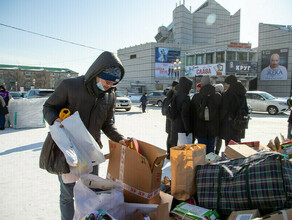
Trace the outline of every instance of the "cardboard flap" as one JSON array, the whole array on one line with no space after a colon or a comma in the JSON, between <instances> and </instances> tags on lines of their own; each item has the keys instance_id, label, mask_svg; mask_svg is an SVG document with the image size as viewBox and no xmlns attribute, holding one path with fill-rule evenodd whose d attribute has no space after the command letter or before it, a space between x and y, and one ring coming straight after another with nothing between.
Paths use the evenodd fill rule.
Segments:
<instances>
[{"instance_id":1,"label":"cardboard flap","mask_svg":"<svg viewBox=\"0 0 292 220\"><path fill-rule=\"evenodd\" d=\"M151 171L152 170L160 164L162 160L166 158L167 157L167 153L166 151L155 146L144 142L139 140L138 141L139 147L142 155L145 156L149 163L150 167Z\"/></svg>"}]
</instances>

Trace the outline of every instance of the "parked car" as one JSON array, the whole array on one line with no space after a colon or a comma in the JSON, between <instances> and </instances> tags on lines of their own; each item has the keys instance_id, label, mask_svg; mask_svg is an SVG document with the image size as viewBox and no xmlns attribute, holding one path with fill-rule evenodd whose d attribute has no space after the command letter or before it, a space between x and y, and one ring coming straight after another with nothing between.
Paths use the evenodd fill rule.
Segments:
<instances>
[{"instance_id":1,"label":"parked car","mask_svg":"<svg viewBox=\"0 0 292 220\"><path fill-rule=\"evenodd\" d=\"M148 100L148 104L150 104L157 105L161 107L162 105L163 100L166 98L166 94L165 96L164 91L163 91L157 90L159 91L154 91L148 94L147 98Z\"/></svg>"},{"instance_id":2,"label":"parked car","mask_svg":"<svg viewBox=\"0 0 292 220\"><path fill-rule=\"evenodd\" d=\"M54 91L54 89L33 89L29 90L25 95L24 98L43 98L47 97L46 98L50 96Z\"/></svg>"},{"instance_id":3,"label":"parked car","mask_svg":"<svg viewBox=\"0 0 292 220\"><path fill-rule=\"evenodd\" d=\"M21 92L10 92L10 96L14 99L19 99L23 98L23 96Z\"/></svg>"},{"instance_id":4,"label":"parked car","mask_svg":"<svg viewBox=\"0 0 292 220\"><path fill-rule=\"evenodd\" d=\"M285 99L281 98L277 98L266 92L262 91L248 91L246 94L247 102L251 107L253 112L254 111L267 112L272 115L275 115L279 113L284 112L288 110L288 106Z\"/></svg>"},{"instance_id":5,"label":"parked car","mask_svg":"<svg viewBox=\"0 0 292 220\"><path fill-rule=\"evenodd\" d=\"M116 104L115 109L125 109L126 111L130 111L132 106L132 103L130 99L128 98L123 94L119 91L117 91L116 94Z\"/></svg>"}]
</instances>

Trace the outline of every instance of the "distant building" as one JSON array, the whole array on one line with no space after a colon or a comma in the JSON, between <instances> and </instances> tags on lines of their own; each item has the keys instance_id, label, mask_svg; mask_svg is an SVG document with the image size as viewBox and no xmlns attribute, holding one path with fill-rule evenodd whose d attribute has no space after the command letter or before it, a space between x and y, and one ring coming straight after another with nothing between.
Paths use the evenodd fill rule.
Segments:
<instances>
[{"instance_id":1,"label":"distant building","mask_svg":"<svg viewBox=\"0 0 292 220\"><path fill-rule=\"evenodd\" d=\"M40 67L30 66L24 66L8 65L0 64L0 84L5 86L7 90L14 91L19 91L22 86L26 91L32 88L42 88L40 89L50 88L54 89L63 79L70 78L74 78L78 76L78 73L73 71L69 69L63 68Z\"/></svg>"},{"instance_id":2,"label":"distant building","mask_svg":"<svg viewBox=\"0 0 292 220\"><path fill-rule=\"evenodd\" d=\"M291 88L291 73L292 57L287 55L290 47L290 50L292 46L291 31L289 26L278 26L259 24L259 47L254 49L250 43L240 43L240 18L241 14L239 10L233 15L214 0L208 0L193 12L187 9L184 4L178 6L174 9L172 22L167 26L162 26L158 28L158 32L155 37L156 42L147 43L117 50L118 55L124 65L126 73L124 78L118 85L118 89L126 93L142 93L154 90L163 90L170 86L173 80L183 76L189 77L193 80L194 84L198 83L203 75L210 75L212 83L223 82L228 75L235 75L248 88L254 90L258 89L266 91L278 96L289 96ZM281 56L287 58L280 61L286 62L286 67L288 71L288 81L278 81L260 82L262 51L271 49L287 49ZM277 89L280 85L281 89Z\"/></svg>"}]
</instances>

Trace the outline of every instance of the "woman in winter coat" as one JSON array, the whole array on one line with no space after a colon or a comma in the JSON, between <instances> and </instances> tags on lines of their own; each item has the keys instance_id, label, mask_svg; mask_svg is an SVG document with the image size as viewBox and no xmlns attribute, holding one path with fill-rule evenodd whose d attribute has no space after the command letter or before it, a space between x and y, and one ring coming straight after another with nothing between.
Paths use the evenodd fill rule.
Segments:
<instances>
[{"instance_id":1,"label":"woman in winter coat","mask_svg":"<svg viewBox=\"0 0 292 220\"><path fill-rule=\"evenodd\" d=\"M191 133L190 106L190 100L189 93L191 89L192 85L192 81L189 78L185 77L181 77L179 81L179 84L177 92L175 93L171 102L172 109L173 108L175 108L176 113L176 117L172 120L171 141L171 145L173 146L177 146L178 138L178 133L185 133L187 134Z\"/></svg>"},{"instance_id":2,"label":"woman in winter coat","mask_svg":"<svg viewBox=\"0 0 292 220\"><path fill-rule=\"evenodd\" d=\"M101 129L109 139L124 145L125 145L124 137L119 133L114 125L113 120L116 99L114 86L124 77L124 69L119 59L113 53L107 52L103 52L90 67L85 75L74 78L63 80L60 85L56 88L54 93L48 98L43 107L44 118L48 123L50 125L57 121L62 123L62 121L59 117L59 113L62 108L68 108L72 114L78 110L81 119L87 129L97 142L102 149L101 136ZM74 211L73 188L76 182L65 184L61 176L59 176L60 188L60 199L61 219L73 219ZM93 174L98 175L98 167L94 166Z\"/></svg>"},{"instance_id":3,"label":"woman in winter coat","mask_svg":"<svg viewBox=\"0 0 292 220\"><path fill-rule=\"evenodd\" d=\"M225 80L225 86L227 89L225 93L224 92L222 100L221 117L221 122L220 137L225 140L225 145L227 146L230 140L232 140L236 142L241 142L241 138L244 138L245 132L245 130L241 130L235 129L232 125L235 118L242 104L244 107L244 112L248 112L245 94L246 94L246 90L243 85L239 82L238 82L236 77L233 75L229 75Z\"/></svg>"}]
</instances>

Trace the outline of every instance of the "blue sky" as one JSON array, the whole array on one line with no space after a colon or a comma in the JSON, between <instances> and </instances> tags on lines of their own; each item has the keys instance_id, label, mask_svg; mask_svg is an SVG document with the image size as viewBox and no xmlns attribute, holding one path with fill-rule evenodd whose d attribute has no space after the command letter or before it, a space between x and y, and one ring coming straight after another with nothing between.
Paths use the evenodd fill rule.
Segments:
<instances>
[{"instance_id":1,"label":"blue sky","mask_svg":"<svg viewBox=\"0 0 292 220\"><path fill-rule=\"evenodd\" d=\"M0 25L0 64L45 66L43 67L62 67L71 69L78 72L82 75L86 72L90 65L103 50L108 50L117 53L118 49L156 41L154 37L157 33L158 27L162 25L167 26L172 22L172 12L177 4L184 1L166 0L77 0L0 0L0 23L49 36L97 48L102 50L95 50L66 43L13 29ZM287 25L292 25L292 0L216 0L233 15L237 10L241 9L241 42L251 42L253 47L257 47L258 33L258 23L263 23ZM192 12L202 5L206 0L185 0L185 7L192 8Z\"/></svg>"}]
</instances>

